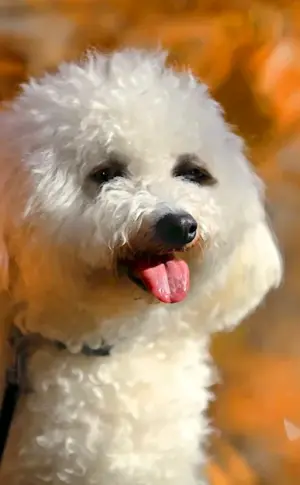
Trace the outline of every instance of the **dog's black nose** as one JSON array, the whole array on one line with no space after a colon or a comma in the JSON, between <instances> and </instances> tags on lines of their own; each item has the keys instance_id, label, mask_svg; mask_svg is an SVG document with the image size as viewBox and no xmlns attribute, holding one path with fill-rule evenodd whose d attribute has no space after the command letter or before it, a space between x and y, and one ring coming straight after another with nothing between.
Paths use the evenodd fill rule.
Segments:
<instances>
[{"instance_id":1,"label":"dog's black nose","mask_svg":"<svg viewBox=\"0 0 300 485\"><path fill-rule=\"evenodd\" d=\"M167 213L158 220L155 227L155 233L158 240L170 249L178 249L193 241L196 235L197 231L197 223L193 217L187 213Z\"/></svg>"}]
</instances>

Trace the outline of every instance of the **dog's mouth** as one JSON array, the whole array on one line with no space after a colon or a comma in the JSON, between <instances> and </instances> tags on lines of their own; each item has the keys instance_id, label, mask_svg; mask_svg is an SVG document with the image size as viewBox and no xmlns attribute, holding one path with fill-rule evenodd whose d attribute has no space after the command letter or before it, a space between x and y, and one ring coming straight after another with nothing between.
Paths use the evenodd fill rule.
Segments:
<instances>
[{"instance_id":1,"label":"dog's mouth","mask_svg":"<svg viewBox=\"0 0 300 485\"><path fill-rule=\"evenodd\" d=\"M177 258L173 252L168 254L158 255L144 254L131 261L122 262L122 266L126 266L128 276L136 285L152 294L155 298L164 303L177 303L185 299L189 290L190 283L189 268L185 260Z\"/></svg>"}]
</instances>

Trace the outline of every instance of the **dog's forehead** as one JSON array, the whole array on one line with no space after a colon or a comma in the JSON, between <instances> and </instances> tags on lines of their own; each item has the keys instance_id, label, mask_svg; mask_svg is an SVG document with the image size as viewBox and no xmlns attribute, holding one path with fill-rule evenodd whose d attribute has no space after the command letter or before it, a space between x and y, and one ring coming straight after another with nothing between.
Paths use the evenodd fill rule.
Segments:
<instances>
[{"instance_id":1,"label":"dog's forehead","mask_svg":"<svg viewBox=\"0 0 300 485\"><path fill-rule=\"evenodd\" d=\"M202 128L201 106L196 117L190 102L180 98L180 92L172 99L164 92L163 88L154 90L150 89L146 92L140 92L139 89L134 90L124 85L123 89L107 91L104 109L96 109L99 101L96 96L90 100L91 112L85 117L89 126L89 118L93 118L93 123L98 124L98 137L105 144L116 150L120 150L129 154L138 153L153 155L157 153L184 152L192 150L197 151L202 144L201 131L205 131L205 123Z\"/></svg>"},{"instance_id":2,"label":"dog's forehead","mask_svg":"<svg viewBox=\"0 0 300 485\"><path fill-rule=\"evenodd\" d=\"M18 103L33 123L33 132L38 144L50 149L54 148L57 158L68 160L74 164L76 159L82 166L82 154L89 164L95 165L110 152L120 153L134 167L141 170L155 169L168 170L179 154L194 153L207 164L215 165L218 171L224 152L231 150L228 145L224 148L225 141L229 134L218 105L210 97L205 86L200 83L189 73L178 73L166 68L162 60L148 54L134 54L130 53L118 53L113 60L100 56L91 59L82 65L69 64L62 66L56 75L48 75L38 82L28 85Z\"/></svg>"},{"instance_id":3,"label":"dog's forehead","mask_svg":"<svg viewBox=\"0 0 300 485\"><path fill-rule=\"evenodd\" d=\"M172 164L178 155L186 153L196 153L205 157L205 152L212 156L217 140L222 142L227 133L226 129L217 107L200 86L194 90L185 85L168 86L166 79L159 79L144 88L134 83L129 79L125 79L120 86L110 82L103 91L91 93L89 101L90 111L81 115L79 106L78 120L86 126L86 134L87 144L95 142L111 152L120 153L135 167L138 161L142 161L145 170L154 165L158 167L160 162L164 162L162 168Z\"/></svg>"},{"instance_id":4,"label":"dog's forehead","mask_svg":"<svg viewBox=\"0 0 300 485\"><path fill-rule=\"evenodd\" d=\"M127 162L132 168L137 167L148 169L154 164L158 167L160 162L164 162L164 166L172 162L180 154L193 152L198 153L202 146L198 123L193 120L189 123L188 116L182 117L170 117L148 105L137 97L134 107L130 105L124 112L123 108L119 109L114 109L104 124L101 121L101 115L99 121L99 139L104 140L104 144L110 152L121 154ZM189 124L188 130L186 124Z\"/></svg>"}]
</instances>

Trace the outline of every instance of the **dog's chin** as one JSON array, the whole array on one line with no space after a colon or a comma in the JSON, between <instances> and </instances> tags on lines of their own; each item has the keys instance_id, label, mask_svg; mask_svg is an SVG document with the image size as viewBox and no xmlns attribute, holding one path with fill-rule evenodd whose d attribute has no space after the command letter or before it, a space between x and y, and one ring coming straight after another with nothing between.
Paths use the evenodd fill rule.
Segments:
<instances>
[{"instance_id":1,"label":"dog's chin","mask_svg":"<svg viewBox=\"0 0 300 485\"><path fill-rule=\"evenodd\" d=\"M145 253L141 253L129 259L119 259L118 264L118 270L119 274L127 276L131 282L144 291L153 296L155 300L167 304L174 303L178 303L184 300L188 294L190 281L189 269L188 265L183 257L183 253L176 251L159 254Z\"/></svg>"}]
</instances>

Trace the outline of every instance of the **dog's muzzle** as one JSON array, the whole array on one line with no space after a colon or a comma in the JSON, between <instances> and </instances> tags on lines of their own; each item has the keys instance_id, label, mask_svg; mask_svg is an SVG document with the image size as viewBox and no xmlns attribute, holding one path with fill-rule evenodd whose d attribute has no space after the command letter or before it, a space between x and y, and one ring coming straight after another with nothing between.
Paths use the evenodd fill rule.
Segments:
<instances>
[{"instance_id":1,"label":"dog's muzzle","mask_svg":"<svg viewBox=\"0 0 300 485\"><path fill-rule=\"evenodd\" d=\"M148 234L149 234L148 245L145 245L145 239L136 239L134 245L137 249L130 258L119 258L119 267L127 269L127 275L135 284L151 293L155 298L164 303L177 303L181 301L186 297L189 290L190 278L188 265L181 253L191 249L194 245L198 244L200 240L197 223L193 217L186 212L169 212L159 215Z\"/></svg>"}]
</instances>

